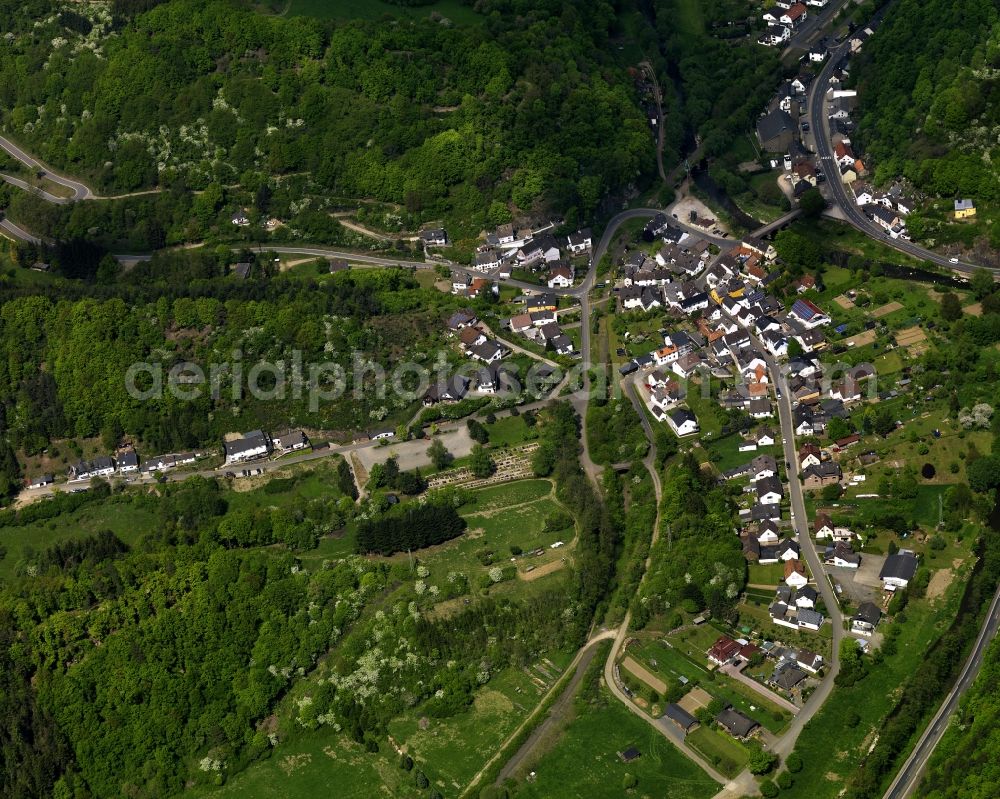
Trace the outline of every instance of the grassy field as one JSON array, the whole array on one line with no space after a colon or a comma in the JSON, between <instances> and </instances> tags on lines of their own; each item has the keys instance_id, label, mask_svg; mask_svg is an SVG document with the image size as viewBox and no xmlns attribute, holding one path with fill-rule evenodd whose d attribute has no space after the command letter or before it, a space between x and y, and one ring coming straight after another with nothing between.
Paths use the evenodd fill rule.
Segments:
<instances>
[{"instance_id":1,"label":"grassy field","mask_svg":"<svg viewBox=\"0 0 1000 799\"><path fill-rule=\"evenodd\" d=\"M224 799L248 797L252 799L310 799L321 796L335 796L339 799L367 799L380 793L377 786L382 786L382 795L407 798L427 795L415 787L413 776L397 767L392 753L367 753L362 746L328 728L282 744L270 759L259 761L237 775L220 788L203 788L190 791L192 796Z\"/></svg>"},{"instance_id":2,"label":"grassy field","mask_svg":"<svg viewBox=\"0 0 1000 799\"><path fill-rule=\"evenodd\" d=\"M784 575L784 563L762 565L755 563L751 563L748 568L748 582L752 584L763 585L772 585L776 586L782 582Z\"/></svg>"},{"instance_id":3,"label":"grassy field","mask_svg":"<svg viewBox=\"0 0 1000 799\"><path fill-rule=\"evenodd\" d=\"M416 762L428 775L433 774L435 783L445 796L454 796L467 785L488 759L539 701L545 690L555 682L560 672L552 667L544 666L542 672L532 669L531 675L520 669L508 669L495 676L490 682L476 693L473 705L468 711L446 719L430 719L423 730L416 714L410 714L390 724L389 732L398 745L405 747Z\"/></svg>"},{"instance_id":4,"label":"grassy field","mask_svg":"<svg viewBox=\"0 0 1000 799\"><path fill-rule=\"evenodd\" d=\"M552 581L566 575L575 543L575 531L572 526L549 532L545 531L546 518L564 508L552 497L552 484L546 480L523 480L482 489L475 492L476 501L462 507L459 511L469 524L465 534L444 544L412 553L413 561L429 569L426 585L443 587L451 572L467 575L471 591L529 594L552 586ZM487 575L493 566L517 569L517 577L492 585ZM451 612L462 600L452 599L439 603L438 613ZM407 562L411 556L401 552L386 560L398 563ZM564 546L552 550L551 544L563 540ZM512 548L519 548L524 552L514 558ZM529 553L540 548L543 554L535 556Z\"/></svg>"},{"instance_id":5,"label":"grassy field","mask_svg":"<svg viewBox=\"0 0 1000 799\"><path fill-rule=\"evenodd\" d=\"M724 412L714 396L703 397L700 385L692 383L688 387L686 403L697 418L700 428L699 436L704 446L708 446L711 441L720 434L724 418ZM742 455L750 455L744 460L748 461L753 457L753 453L738 453ZM734 442L737 437L733 437Z\"/></svg>"},{"instance_id":6,"label":"grassy field","mask_svg":"<svg viewBox=\"0 0 1000 799\"><path fill-rule=\"evenodd\" d=\"M133 546L148 532L156 528L159 523L159 516L153 511L123 503L115 503L104 501L87 505L74 512L26 526L0 529L0 545L6 549L6 554L0 558L0 581L13 577L16 564L24 558L27 550L42 551L58 543L95 534L103 530L110 530L128 545Z\"/></svg>"},{"instance_id":7,"label":"grassy field","mask_svg":"<svg viewBox=\"0 0 1000 799\"><path fill-rule=\"evenodd\" d=\"M530 437L533 437L533 428L529 428L521 415L517 416L509 416L499 419L493 424L485 425L489 435L489 441L492 446L512 446L522 443Z\"/></svg>"},{"instance_id":8,"label":"grassy field","mask_svg":"<svg viewBox=\"0 0 1000 799\"><path fill-rule=\"evenodd\" d=\"M699 752L722 773L729 777L733 777L740 773L746 765L749 755L745 747L726 733L717 729L713 729L703 725L686 735L686 743Z\"/></svg>"},{"instance_id":9,"label":"grassy field","mask_svg":"<svg viewBox=\"0 0 1000 799\"><path fill-rule=\"evenodd\" d=\"M769 447L760 447L754 451L739 452L739 446L745 441L740 435L734 434L721 438L717 438L702 442L702 446L706 449L712 462L719 471L723 472L749 462L755 457L762 454L770 454L778 458L780 454L780 445L773 445Z\"/></svg>"},{"instance_id":10,"label":"grassy field","mask_svg":"<svg viewBox=\"0 0 1000 799\"><path fill-rule=\"evenodd\" d=\"M398 18L413 19L426 19L433 11L459 24L482 24L484 18L459 0L439 0L431 4L413 8L409 8L377 0L365 0L361 2L354 0L289 0L289 8L287 14L291 16L309 16L321 19L361 19L378 20L387 15Z\"/></svg>"},{"instance_id":11,"label":"grassy field","mask_svg":"<svg viewBox=\"0 0 1000 799\"><path fill-rule=\"evenodd\" d=\"M602 687L595 702L581 710L548 752L534 767L536 778L520 787L517 796L532 799L567 799L579 797L590 799L618 799L624 795L667 797L671 799L697 799L714 795L719 786L669 743L661 733L623 707ZM617 753L632 746L638 748L642 755L629 765L622 762ZM626 773L639 779L634 791L625 792L622 786Z\"/></svg>"}]
</instances>

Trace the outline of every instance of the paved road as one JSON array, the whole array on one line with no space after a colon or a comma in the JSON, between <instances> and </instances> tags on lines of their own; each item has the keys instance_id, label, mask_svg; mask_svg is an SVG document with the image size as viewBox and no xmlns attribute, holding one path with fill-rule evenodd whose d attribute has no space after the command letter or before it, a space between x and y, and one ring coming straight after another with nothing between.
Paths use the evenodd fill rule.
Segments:
<instances>
[{"instance_id":1,"label":"paved road","mask_svg":"<svg viewBox=\"0 0 1000 799\"><path fill-rule=\"evenodd\" d=\"M827 109L827 95L833 73L849 50L849 39L831 51L820 73L812 85L808 96L807 111L816 148L826 179L823 191L839 207L850 224L870 237L911 256L967 275L981 266L964 260L953 264L948 257L935 253L909 241L890 238L883 229L868 218L857 204L850 189L842 182L834 156L834 147L831 139ZM1000 272L998 268L984 267L994 272Z\"/></svg>"},{"instance_id":2,"label":"paved road","mask_svg":"<svg viewBox=\"0 0 1000 799\"><path fill-rule=\"evenodd\" d=\"M54 195L40 187L31 184L19 178L5 174L0 174L0 178L8 183L24 190L30 193L36 194L46 201L55 204L68 204L74 202L73 198Z\"/></svg>"},{"instance_id":3,"label":"paved road","mask_svg":"<svg viewBox=\"0 0 1000 799\"><path fill-rule=\"evenodd\" d=\"M983 627L956 683L921 737L913 751L884 795L884 799L904 799L914 794L926 765L938 743L948 728L950 718L957 709L962 695L973 684L981 668L986 648L996 636L1000 625L1000 589L992 601Z\"/></svg>"},{"instance_id":4,"label":"paved road","mask_svg":"<svg viewBox=\"0 0 1000 799\"><path fill-rule=\"evenodd\" d=\"M10 236L15 239L27 242L33 244L40 244L42 239L26 231L7 218L2 218L0 221L0 230L4 231Z\"/></svg>"},{"instance_id":5,"label":"paved road","mask_svg":"<svg viewBox=\"0 0 1000 799\"><path fill-rule=\"evenodd\" d=\"M818 10L811 6L807 7L807 20L798 27L781 55L782 59L787 61L795 52L808 49L811 45L824 31L826 24L851 0L837 0L837 2L828 3L825 8Z\"/></svg>"},{"instance_id":6,"label":"paved road","mask_svg":"<svg viewBox=\"0 0 1000 799\"><path fill-rule=\"evenodd\" d=\"M72 198L58 198L46 193L46 199L52 198L52 202L63 203L72 200L85 200L93 197L92 191L84 184L55 172L26 152L13 142L4 137L0 136L0 148L42 177L72 190L73 194ZM3 178L12 183L17 179Z\"/></svg>"}]
</instances>

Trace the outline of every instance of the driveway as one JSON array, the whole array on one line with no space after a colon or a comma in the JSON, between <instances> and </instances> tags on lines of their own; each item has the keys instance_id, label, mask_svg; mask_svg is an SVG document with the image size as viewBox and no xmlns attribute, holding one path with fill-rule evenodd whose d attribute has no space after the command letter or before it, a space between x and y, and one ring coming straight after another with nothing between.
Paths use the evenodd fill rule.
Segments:
<instances>
[{"instance_id":1,"label":"driveway","mask_svg":"<svg viewBox=\"0 0 1000 799\"><path fill-rule=\"evenodd\" d=\"M729 663L722 667L721 671L752 689L762 697L795 715L799 714L800 708L782 696L768 689L760 683L742 673L742 669L747 664L744 660L739 668Z\"/></svg>"}]
</instances>

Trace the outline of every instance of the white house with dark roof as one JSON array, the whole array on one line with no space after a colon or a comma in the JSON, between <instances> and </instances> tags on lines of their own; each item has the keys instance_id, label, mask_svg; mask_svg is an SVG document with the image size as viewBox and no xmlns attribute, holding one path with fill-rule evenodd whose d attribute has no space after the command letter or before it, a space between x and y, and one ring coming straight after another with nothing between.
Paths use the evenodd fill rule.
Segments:
<instances>
[{"instance_id":1,"label":"white house with dark roof","mask_svg":"<svg viewBox=\"0 0 1000 799\"><path fill-rule=\"evenodd\" d=\"M902 550L887 557L879 576L883 583L883 588L888 591L894 591L900 588L906 588L915 575L918 565L918 559L912 551Z\"/></svg>"},{"instance_id":2,"label":"white house with dark roof","mask_svg":"<svg viewBox=\"0 0 1000 799\"><path fill-rule=\"evenodd\" d=\"M138 472L139 468L139 462L135 449L129 448L119 452L116 459L118 471L124 474Z\"/></svg>"},{"instance_id":3,"label":"white house with dark roof","mask_svg":"<svg viewBox=\"0 0 1000 799\"><path fill-rule=\"evenodd\" d=\"M238 438L223 443L226 465L243 462L266 456L271 453L271 442L268 436L260 430L253 430Z\"/></svg>"},{"instance_id":4,"label":"white house with dark roof","mask_svg":"<svg viewBox=\"0 0 1000 799\"><path fill-rule=\"evenodd\" d=\"M573 253L582 253L592 248L592 233L590 228L584 228L574 233L570 234L567 239L567 249Z\"/></svg>"},{"instance_id":5,"label":"white house with dark roof","mask_svg":"<svg viewBox=\"0 0 1000 799\"><path fill-rule=\"evenodd\" d=\"M447 232L442 228L433 228L421 231L419 235L421 240L425 246L445 246L448 242Z\"/></svg>"},{"instance_id":6,"label":"white house with dark roof","mask_svg":"<svg viewBox=\"0 0 1000 799\"><path fill-rule=\"evenodd\" d=\"M305 449L309 447L309 441L306 435L301 429L297 429L273 438L274 448L280 452L290 452Z\"/></svg>"},{"instance_id":7,"label":"white house with dark roof","mask_svg":"<svg viewBox=\"0 0 1000 799\"><path fill-rule=\"evenodd\" d=\"M677 437L683 437L699 433L700 427L694 414L688 408L679 408L666 415L666 421Z\"/></svg>"}]
</instances>

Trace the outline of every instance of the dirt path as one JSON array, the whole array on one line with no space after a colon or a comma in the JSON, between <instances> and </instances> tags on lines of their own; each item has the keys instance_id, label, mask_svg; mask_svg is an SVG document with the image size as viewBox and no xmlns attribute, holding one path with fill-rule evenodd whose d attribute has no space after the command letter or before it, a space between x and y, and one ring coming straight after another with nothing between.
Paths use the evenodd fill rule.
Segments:
<instances>
[{"instance_id":1,"label":"dirt path","mask_svg":"<svg viewBox=\"0 0 1000 799\"><path fill-rule=\"evenodd\" d=\"M538 746L568 718L572 710L572 702L587 670L599 650L596 644L601 640L605 640L614 636L614 631L608 631L591 640L572 666L576 670L563 692L550 708L546 717L535 729L499 772L496 783L501 784L516 773ZM513 739L529 721L529 717L510 738ZM476 780L469 787L474 787ZM483 771L490 766L489 762Z\"/></svg>"},{"instance_id":2,"label":"dirt path","mask_svg":"<svg viewBox=\"0 0 1000 799\"><path fill-rule=\"evenodd\" d=\"M562 569L568 564L563 560L555 560L537 567L530 572L526 572L518 571L517 575L518 579L528 582L536 580L556 572Z\"/></svg>"}]
</instances>

